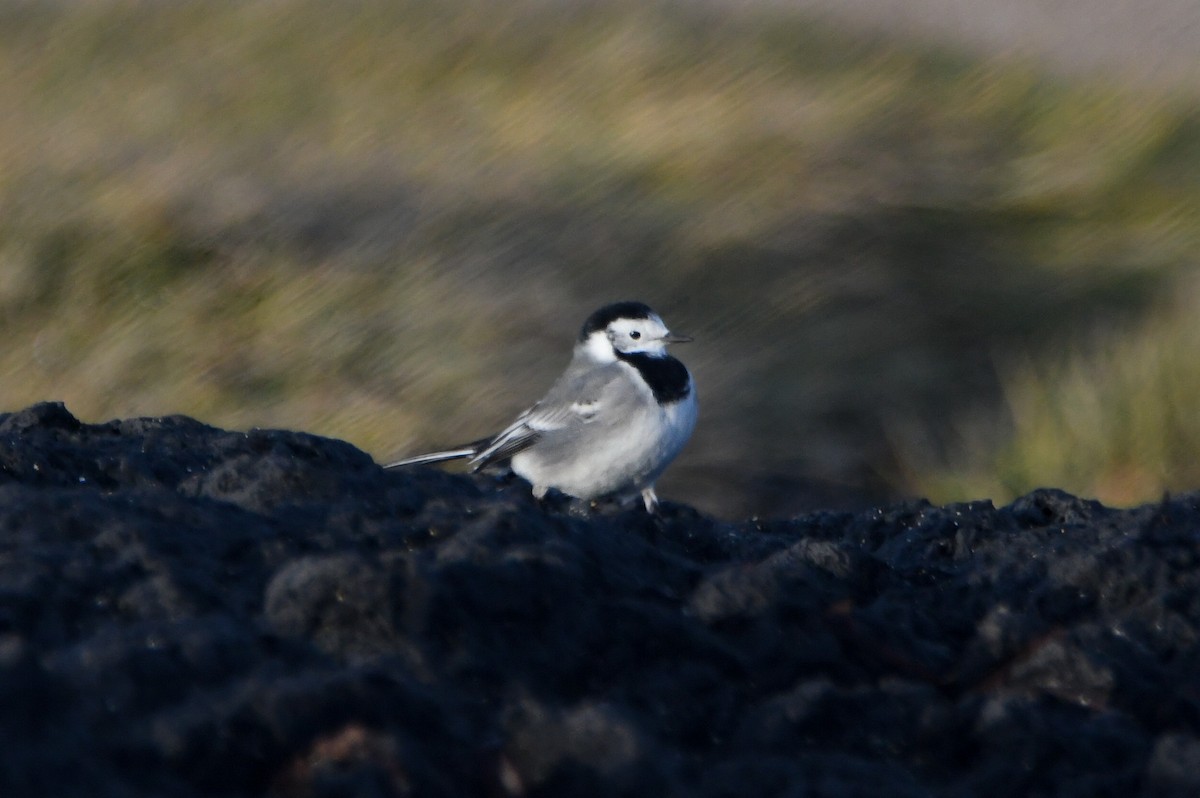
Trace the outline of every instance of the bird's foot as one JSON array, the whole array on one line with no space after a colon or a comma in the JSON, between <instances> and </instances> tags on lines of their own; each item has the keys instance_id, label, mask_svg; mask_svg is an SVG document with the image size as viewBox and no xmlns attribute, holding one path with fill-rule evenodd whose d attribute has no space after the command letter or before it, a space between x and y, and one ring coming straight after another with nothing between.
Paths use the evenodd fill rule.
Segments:
<instances>
[{"instance_id":1,"label":"bird's foot","mask_svg":"<svg viewBox=\"0 0 1200 798\"><path fill-rule=\"evenodd\" d=\"M647 512L652 515L657 515L659 508L659 502L655 492L653 486L649 486L641 491L641 495Z\"/></svg>"}]
</instances>

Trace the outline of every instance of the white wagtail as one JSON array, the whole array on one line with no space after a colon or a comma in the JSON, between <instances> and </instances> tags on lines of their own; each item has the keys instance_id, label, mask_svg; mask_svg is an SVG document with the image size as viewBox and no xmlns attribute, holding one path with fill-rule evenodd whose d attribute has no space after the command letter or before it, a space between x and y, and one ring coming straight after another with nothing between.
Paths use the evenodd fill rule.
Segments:
<instances>
[{"instance_id":1,"label":"white wagtail","mask_svg":"<svg viewBox=\"0 0 1200 798\"><path fill-rule=\"evenodd\" d=\"M655 513L658 503L653 484L687 442L696 423L697 405L692 377L684 365L665 351L668 344L691 341L690 337L671 334L661 319L649 306L639 302L620 302L600 308L587 319L579 334L569 366L546 395L498 434L460 447L407 458L384 466L390 468L468 458L472 471L508 460L514 472L532 484L534 497L542 499L551 487L583 501L640 491L647 510Z\"/></svg>"}]
</instances>

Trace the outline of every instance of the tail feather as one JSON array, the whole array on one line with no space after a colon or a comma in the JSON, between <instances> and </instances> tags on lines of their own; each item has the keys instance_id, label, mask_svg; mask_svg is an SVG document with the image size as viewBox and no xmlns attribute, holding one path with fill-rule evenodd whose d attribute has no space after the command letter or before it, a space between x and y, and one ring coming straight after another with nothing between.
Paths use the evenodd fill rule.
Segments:
<instances>
[{"instance_id":1,"label":"tail feather","mask_svg":"<svg viewBox=\"0 0 1200 798\"><path fill-rule=\"evenodd\" d=\"M432 464L454 460L475 457L493 440L489 437L451 449L413 456L389 463L383 466L384 469L390 469L411 466Z\"/></svg>"},{"instance_id":2,"label":"tail feather","mask_svg":"<svg viewBox=\"0 0 1200 798\"><path fill-rule=\"evenodd\" d=\"M476 455L477 449L464 447L462 448L418 455L383 465L384 470L409 466L430 464L470 457Z\"/></svg>"}]
</instances>

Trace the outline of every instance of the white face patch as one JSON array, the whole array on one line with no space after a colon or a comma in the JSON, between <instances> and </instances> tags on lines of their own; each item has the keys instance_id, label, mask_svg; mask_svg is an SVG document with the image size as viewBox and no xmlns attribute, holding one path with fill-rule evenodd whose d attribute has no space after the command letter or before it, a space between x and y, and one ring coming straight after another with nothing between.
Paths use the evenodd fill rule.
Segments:
<instances>
[{"instance_id":1,"label":"white face patch","mask_svg":"<svg viewBox=\"0 0 1200 798\"><path fill-rule=\"evenodd\" d=\"M669 330L657 315L647 319L617 319L607 326L606 335L613 349L626 354L644 353L654 355L662 355L665 351L666 343L663 339L669 334Z\"/></svg>"}]
</instances>

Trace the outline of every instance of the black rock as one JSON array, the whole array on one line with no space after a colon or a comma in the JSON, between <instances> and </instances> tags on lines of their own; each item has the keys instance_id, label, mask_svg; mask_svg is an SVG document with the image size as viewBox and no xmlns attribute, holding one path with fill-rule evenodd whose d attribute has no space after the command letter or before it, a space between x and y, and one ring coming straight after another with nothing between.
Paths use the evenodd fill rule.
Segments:
<instances>
[{"instance_id":1,"label":"black rock","mask_svg":"<svg viewBox=\"0 0 1200 798\"><path fill-rule=\"evenodd\" d=\"M1200 495L1117 511L1055 491L1039 491L998 510L986 502L938 507L914 501L859 513L820 513L788 520L722 523L667 502L660 517L618 508L580 519L563 504L536 504L520 480L457 476L426 469L386 472L346 443L286 431L225 432L182 417L82 424L56 403L0 416L0 792L1 796L433 796L576 795L759 796L1191 796L1200 785Z\"/></svg>"}]
</instances>

